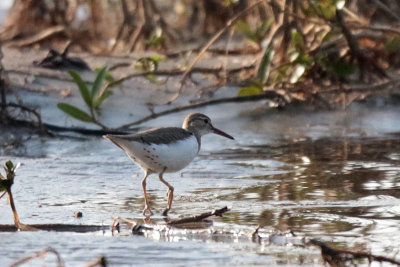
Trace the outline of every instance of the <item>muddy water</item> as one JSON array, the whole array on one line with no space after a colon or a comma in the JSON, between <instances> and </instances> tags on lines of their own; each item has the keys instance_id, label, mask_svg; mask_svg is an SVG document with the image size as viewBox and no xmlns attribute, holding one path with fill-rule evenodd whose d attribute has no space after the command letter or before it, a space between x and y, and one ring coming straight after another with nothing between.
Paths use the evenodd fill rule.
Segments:
<instances>
[{"instance_id":1,"label":"muddy water","mask_svg":"<svg viewBox=\"0 0 400 267\"><path fill-rule=\"evenodd\" d=\"M170 218L192 215L228 205L232 210L223 217L214 219L215 227L252 229L259 224L269 231L285 231L289 229L302 236L315 237L338 247L354 248L388 256L395 255L400 245L400 137L400 109L387 109L355 108L346 112L317 113L307 112L241 112L222 116L216 107L200 111L215 117L214 124L236 137L236 141L210 136L204 137L201 154L181 173L165 175L166 180L175 186L175 196ZM22 162L13 190L16 203L22 222L29 224L59 223L109 225L115 215L138 220L142 220L143 196L140 184L142 173L122 152L105 140L98 138L43 138L21 134L10 130L7 134L9 140L17 140L2 148L1 162L11 159L16 162ZM0 232L1 245L0 260L2 266L9 264L17 259L50 246L59 252L68 266L81 266L92 259L105 255L112 266L197 266L212 265L230 266L267 265L296 266L300 264L308 266L323 265L318 249L310 247L270 244L261 245L250 242L223 242L207 240L201 241L195 240L146 238L142 236L121 235L112 237L109 231L84 233L38 231L40 232ZM154 175L148 179L148 189L157 220L166 204L166 188ZM0 199L0 224L12 224L12 215L6 200ZM35 265L54 262L56 258L49 256L31 263ZM183 113L170 116L169 124L179 124ZM73 217L76 210L84 213L82 218ZM159 119L150 124L161 124L163 120Z\"/></svg>"}]
</instances>

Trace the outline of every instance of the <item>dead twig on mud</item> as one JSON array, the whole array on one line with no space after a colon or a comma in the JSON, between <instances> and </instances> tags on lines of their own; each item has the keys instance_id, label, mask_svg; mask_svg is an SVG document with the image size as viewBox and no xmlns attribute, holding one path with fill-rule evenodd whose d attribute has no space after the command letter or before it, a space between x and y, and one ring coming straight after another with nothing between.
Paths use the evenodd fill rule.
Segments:
<instances>
[{"instance_id":1,"label":"dead twig on mud","mask_svg":"<svg viewBox=\"0 0 400 267\"><path fill-rule=\"evenodd\" d=\"M161 70L149 72L135 73L122 77L106 84L104 88L107 88L118 85L127 80L138 77L145 77L149 75L168 76L176 76L181 75L185 73L185 71L177 69L172 69L174 70ZM209 68L197 67L192 69L191 73L213 74L214 75L218 77L219 77L221 72L223 71L223 67L215 68ZM255 64L250 64L248 65L236 68L228 69L227 71L227 75L232 74L251 69L253 69L256 67Z\"/></svg>"},{"instance_id":2,"label":"dead twig on mud","mask_svg":"<svg viewBox=\"0 0 400 267\"><path fill-rule=\"evenodd\" d=\"M386 262L400 266L400 261L395 260L395 259L382 256L373 255L369 253L358 251L354 251L343 249L335 249L329 246L323 242L312 238L309 242L311 244L320 247L323 260L331 266L348 266L348 264L355 265L354 260L361 259L367 259L370 263L373 261L381 262Z\"/></svg>"},{"instance_id":3,"label":"dead twig on mud","mask_svg":"<svg viewBox=\"0 0 400 267\"><path fill-rule=\"evenodd\" d=\"M65 266L64 262L61 257L59 253L54 249L51 247L49 247L39 252L33 253L33 254L20 259L10 265L10 267L16 267L21 265L33 259L43 257L50 253L54 254L57 258L57 267L63 267Z\"/></svg>"},{"instance_id":4,"label":"dead twig on mud","mask_svg":"<svg viewBox=\"0 0 400 267\"><path fill-rule=\"evenodd\" d=\"M209 217L213 216L217 216L222 217L222 216L225 212L229 211L229 208L225 206L226 207L224 207L220 209L214 210L210 212L206 212L199 215L188 217L176 220L174 220L167 222L167 225L174 225L183 224L187 223L200 222Z\"/></svg>"},{"instance_id":5,"label":"dead twig on mud","mask_svg":"<svg viewBox=\"0 0 400 267\"><path fill-rule=\"evenodd\" d=\"M12 103L7 103L6 102L5 107L12 107L17 108L23 111L25 111L31 113L36 117L39 129L40 128L42 128L42 120L40 114L35 110L26 106L10 102Z\"/></svg>"},{"instance_id":6,"label":"dead twig on mud","mask_svg":"<svg viewBox=\"0 0 400 267\"><path fill-rule=\"evenodd\" d=\"M240 55L257 54L261 51L260 50L259 48L248 47L250 48L231 49L211 48L210 48L206 51L209 53L220 55ZM202 48L196 48L192 49L186 49L177 51L173 51L165 53L164 55L168 58L174 58L179 57L185 54L194 52L195 53L200 52Z\"/></svg>"}]
</instances>

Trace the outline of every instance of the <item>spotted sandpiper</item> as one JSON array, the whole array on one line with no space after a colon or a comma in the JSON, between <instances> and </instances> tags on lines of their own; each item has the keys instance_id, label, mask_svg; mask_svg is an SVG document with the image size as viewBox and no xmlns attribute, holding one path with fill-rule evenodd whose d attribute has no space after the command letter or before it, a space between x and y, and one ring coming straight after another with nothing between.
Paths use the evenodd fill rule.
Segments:
<instances>
[{"instance_id":1,"label":"spotted sandpiper","mask_svg":"<svg viewBox=\"0 0 400 267\"><path fill-rule=\"evenodd\" d=\"M142 183L145 200L145 207L142 214L149 217L153 214L150 207L146 189L146 180L149 175L158 172L160 181L168 187L168 193L167 191L168 201L167 207L163 213L165 217L171 208L174 188L163 178L163 174L177 172L187 166L193 160L200 150L202 136L209 133L217 134L232 139L233 137L213 126L209 117L200 113L192 113L187 115L183 123L182 128L176 127L165 127L155 128L134 134L124 135L105 135L104 138L109 140L125 151L128 156L138 165L144 170L145 174Z\"/></svg>"}]
</instances>

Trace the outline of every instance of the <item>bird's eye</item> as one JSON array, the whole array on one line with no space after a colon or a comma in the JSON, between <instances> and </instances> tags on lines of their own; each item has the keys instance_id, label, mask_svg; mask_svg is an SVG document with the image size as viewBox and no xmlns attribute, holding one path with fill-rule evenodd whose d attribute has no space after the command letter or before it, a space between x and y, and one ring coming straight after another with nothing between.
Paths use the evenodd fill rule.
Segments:
<instances>
[{"instance_id":1,"label":"bird's eye","mask_svg":"<svg viewBox=\"0 0 400 267\"><path fill-rule=\"evenodd\" d=\"M204 119L204 121L207 125L209 122L209 120L208 119Z\"/></svg>"}]
</instances>

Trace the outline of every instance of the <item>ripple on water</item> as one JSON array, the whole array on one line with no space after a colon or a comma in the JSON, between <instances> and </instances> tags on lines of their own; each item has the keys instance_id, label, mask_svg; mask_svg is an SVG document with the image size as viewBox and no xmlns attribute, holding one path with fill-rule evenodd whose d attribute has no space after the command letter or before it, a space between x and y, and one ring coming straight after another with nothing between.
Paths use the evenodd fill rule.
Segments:
<instances>
[{"instance_id":1,"label":"ripple on water","mask_svg":"<svg viewBox=\"0 0 400 267\"><path fill-rule=\"evenodd\" d=\"M388 250L400 246L399 223L400 206L398 152L400 141L384 139L351 139L324 138L315 140L301 139L297 142L282 141L266 145L239 146L234 149L220 150L215 152L206 151L180 173L165 175L165 179L175 187L175 196L170 218L196 214L227 205L232 211L214 221L227 227L236 226L254 227L259 224L269 229L282 230L291 229L298 233L333 241L339 244L358 245L378 251ZM45 155L38 157L13 157L14 162L24 162L17 175L13 189L15 200L22 222L29 223L111 224L111 217L119 216L137 219L142 219L143 197L141 185L142 170L133 164L122 152L97 139L90 139L85 141L53 140L43 143ZM0 254L4 264L50 245L58 250L69 265L79 265L101 255L106 255L115 266L134 265L205 265L254 265L258 264L297 265L303 256L307 265L320 260L315 250L305 248L301 252L277 246L265 248L252 243L236 243L165 240L156 242L143 237L131 236L112 237L107 233L72 234L68 233L0 233L4 248ZM159 214L166 205L166 188L155 175L148 178L148 190L154 209ZM6 200L0 200L0 224L12 224L12 215ZM76 211L82 211L83 217L79 219L73 216ZM0 161L4 162L8 157L1 156Z\"/></svg>"}]
</instances>

